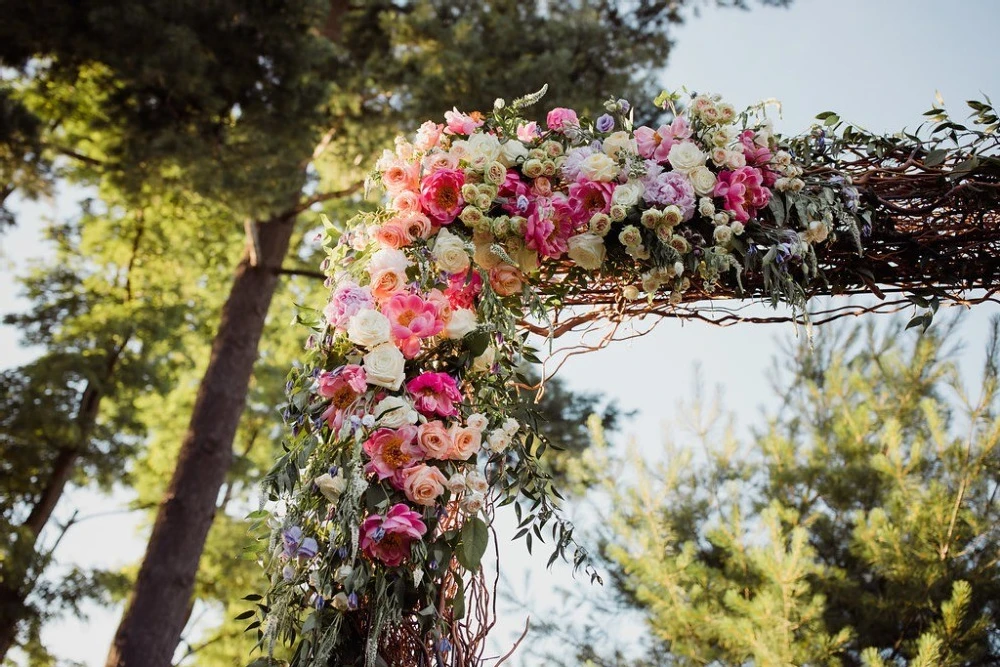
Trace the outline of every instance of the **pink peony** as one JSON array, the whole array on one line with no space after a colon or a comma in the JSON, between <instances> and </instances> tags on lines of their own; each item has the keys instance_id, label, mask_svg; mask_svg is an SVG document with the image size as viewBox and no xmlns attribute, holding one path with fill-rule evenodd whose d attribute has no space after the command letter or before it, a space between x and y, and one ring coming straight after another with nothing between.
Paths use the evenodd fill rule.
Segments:
<instances>
[{"instance_id":1,"label":"pink peony","mask_svg":"<svg viewBox=\"0 0 1000 667\"><path fill-rule=\"evenodd\" d=\"M502 206L509 215L523 215L529 204L528 196L530 192L529 184L522 180L518 172L513 169L508 169L504 183L500 187L498 193L498 199L502 202Z\"/></svg>"},{"instance_id":2,"label":"pink peony","mask_svg":"<svg viewBox=\"0 0 1000 667\"><path fill-rule=\"evenodd\" d=\"M714 196L725 198L725 209L733 214L737 221L746 222L755 215L756 211L768 205L772 193L763 184L763 175L759 169L750 166L746 166L734 171L724 170L718 174L718 180L715 186Z\"/></svg>"},{"instance_id":3,"label":"pink peony","mask_svg":"<svg viewBox=\"0 0 1000 667\"><path fill-rule=\"evenodd\" d=\"M574 208L565 196L559 195L549 199L539 199L534 209L528 217L525 227L525 238L527 246L548 257L558 258L568 250L568 238L574 234L578 226Z\"/></svg>"},{"instance_id":4,"label":"pink peony","mask_svg":"<svg viewBox=\"0 0 1000 667\"><path fill-rule=\"evenodd\" d=\"M368 287L361 287L351 281L346 281L341 283L333 293L330 303L324 308L324 314L329 324L339 331L345 331L349 320L360 310L373 308L374 304L371 291Z\"/></svg>"},{"instance_id":5,"label":"pink peony","mask_svg":"<svg viewBox=\"0 0 1000 667\"><path fill-rule=\"evenodd\" d=\"M449 275L449 284L444 293L453 309L462 308L475 309L475 300L482 290L483 281L479 271L466 271L465 273Z\"/></svg>"},{"instance_id":6,"label":"pink peony","mask_svg":"<svg viewBox=\"0 0 1000 667\"><path fill-rule=\"evenodd\" d=\"M332 399L331 403L321 416L329 425L335 431L340 429L348 410L367 389L367 380L365 370L360 365L348 364L333 371L321 373L317 379L318 384L317 393L324 398Z\"/></svg>"},{"instance_id":7,"label":"pink peony","mask_svg":"<svg viewBox=\"0 0 1000 667\"><path fill-rule=\"evenodd\" d=\"M532 121L532 122L519 124L516 130L518 140L525 143L530 143L539 137L541 134L536 122Z\"/></svg>"},{"instance_id":8,"label":"pink peony","mask_svg":"<svg viewBox=\"0 0 1000 667\"><path fill-rule=\"evenodd\" d=\"M455 108L451 111L445 112L445 118L447 125L446 134L453 134L472 135L475 130L483 125L484 121L480 114L476 113L470 114L465 114Z\"/></svg>"},{"instance_id":9,"label":"pink peony","mask_svg":"<svg viewBox=\"0 0 1000 667\"><path fill-rule=\"evenodd\" d=\"M422 414L428 417L436 416L447 417L458 415L458 410L455 403L461 400L461 394L458 389L455 381L449 374L438 372L426 372L407 383L406 387L408 392L413 396L415 408Z\"/></svg>"},{"instance_id":10,"label":"pink peony","mask_svg":"<svg viewBox=\"0 0 1000 667\"><path fill-rule=\"evenodd\" d=\"M381 309L383 314L390 320L392 339L408 359L419 355L421 340L439 334L446 324L439 315L439 306L415 294L397 294L384 302Z\"/></svg>"},{"instance_id":11,"label":"pink peony","mask_svg":"<svg viewBox=\"0 0 1000 667\"><path fill-rule=\"evenodd\" d=\"M665 163L671 148L677 141L689 138L692 132L686 121L683 117L678 117L669 125L663 125L657 130L644 126L637 128L634 133L639 153L643 158L652 159L659 163Z\"/></svg>"},{"instance_id":12,"label":"pink peony","mask_svg":"<svg viewBox=\"0 0 1000 667\"><path fill-rule=\"evenodd\" d=\"M364 554L391 567L396 567L409 557L412 542L421 538L427 532L427 527L418 512L411 510L402 502L392 506L385 515L371 515L362 522L360 529L360 545Z\"/></svg>"},{"instance_id":13,"label":"pink peony","mask_svg":"<svg viewBox=\"0 0 1000 667\"><path fill-rule=\"evenodd\" d=\"M563 131L571 126L579 126L578 116L574 110L566 108L555 108L547 113L546 122L548 129L555 131Z\"/></svg>"},{"instance_id":14,"label":"pink peony","mask_svg":"<svg viewBox=\"0 0 1000 667\"><path fill-rule=\"evenodd\" d=\"M645 189L643 197L647 203L664 206L673 204L681 209L684 220L690 220L694 213L696 198L694 189L689 180L684 174L675 171L665 172L659 166L647 161L647 175L641 180Z\"/></svg>"},{"instance_id":15,"label":"pink peony","mask_svg":"<svg viewBox=\"0 0 1000 667\"><path fill-rule=\"evenodd\" d=\"M570 203L575 212L575 221L578 226L588 224L594 213L609 213L613 194L616 186L612 183L585 181L570 184L569 191Z\"/></svg>"},{"instance_id":16,"label":"pink peony","mask_svg":"<svg viewBox=\"0 0 1000 667\"><path fill-rule=\"evenodd\" d=\"M418 462L423 456L423 451L415 442L417 435L417 427L410 425L405 425L397 429L381 428L375 431L363 444L363 448L370 458L370 462L365 467L365 473L375 473L380 480L390 479L395 487L401 485L400 471Z\"/></svg>"},{"instance_id":17,"label":"pink peony","mask_svg":"<svg viewBox=\"0 0 1000 667\"><path fill-rule=\"evenodd\" d=\"M745 130L739 136L739 140L744 148L744 155L746 159L747 165L759 168L761 171L763 179L763 184L767 187L773 186L778 176L779 175L767 167L774 156L767 145L760 145L756 143L753 130Z\"/></svg>"},{"instance_id":18,"label":"pink peony","mask_svg":"<svg viewBox=\"0 0 1000 667\"><path fill-rule=\"evenodd\" d=\"M442 225L450 224L462 209L465 203L460 192L464 183L464 172L456 169L441 169L424 178L421 187L421 203L425 212L435 222Z\"/></svg>"}]
</instances>

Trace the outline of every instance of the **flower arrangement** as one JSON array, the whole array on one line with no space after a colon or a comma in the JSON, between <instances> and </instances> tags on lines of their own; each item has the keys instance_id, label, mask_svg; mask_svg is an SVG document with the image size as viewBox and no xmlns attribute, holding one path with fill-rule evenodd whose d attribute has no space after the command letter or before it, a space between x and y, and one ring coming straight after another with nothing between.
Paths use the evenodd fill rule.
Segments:
<instances>
[{"instance_id":1,"label":"flower arrangement","mask_svg":"<svg viewBox=\"0 0 1000 667\"><path fill-rule=\"evenodd\" d=\"M738 289L744 270L761 271L772 299L804 300L803 286L818 273L815 248L841 229L857 235L857 196L848 179L833 173L809 179L759 110L740 113L717 97L698 94L681 107L681 96L664 94L655 103L669 113L668 123L634 128L632 109L625 100L609 100L604 114L592 121L562 107L549 111L543 124L526 121L520 112L542 95L536 94L507 105L499 101L490 117L450 110L442 123L429 121L380 157L373 178L387 193L383 209L358 216L342 233L327 223L331 299L322 311L302 310L301 321L313 328L307 363L291 372L285 416L292 432L287 451L266 479L269 494L282 510L251 515L275 531L263 559L272 576L258 628L262 646L279 639L299 639L293 665L325 665L343 649L348 636L367 638L366 661L392 654L399 665L435 656L440 664L458 664L459 626L467 612L467 591L480 572L494 506L513 503L528 547L550 527L556 556L586 565L586 554L572 541L572 528L558 517L553 489L537 462L546 447L517 391L519 364L538 360L521 325L530 318L545 322L556 304L596 275L610 277L622 302L665 295L678 304L689 290Z\"/></svg>"}]
</instances>

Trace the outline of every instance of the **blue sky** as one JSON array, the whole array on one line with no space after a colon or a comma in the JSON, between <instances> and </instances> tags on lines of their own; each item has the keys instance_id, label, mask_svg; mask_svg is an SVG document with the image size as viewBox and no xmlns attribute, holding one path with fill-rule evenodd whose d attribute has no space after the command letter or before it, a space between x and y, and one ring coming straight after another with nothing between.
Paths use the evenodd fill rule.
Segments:
<instances>
[{"instance_id":1,"label":"blue sky","mask_svg":"<svg viewBox=\"0 0 1000 667\"><path fill-rule=\"evenodd\" d=\"M1000 24L1000 2L989 0L796 0L790 9L766 8L747 12L707 9L673 32L676 42L662 79L663 86L721 93L738 107L773 97L782 101L782 118L775 119L777 130L790 134L806 129L815 114L829 109L873 131L891 131L918 125L938 90L955 116L966 116L965 100L985 94L1000 100L1000 82L994 32ZM790 325L743 325L722 330L701 324L664 321L651 335L573 360L560 372L573 389L604 392L623 406L640 412L625 428L620 440L633 439L651 456L655 456L676 405L689 395L697 377L708 387L721 386L726 404L744 427L759 421L762 407L774 407L765 376L774 356L797 334ZM128 518L114 517L94 520L69 533L58 551L61 560L122 565L141 556L145 538ZM10 312L22 305L11 288L11 275L24 268L26 259L44 252L36 237L42 216L72 216L75 206L72 193L53 202L22 207L21 226L0 238L0 312ZM94 610L89 621L68 620L53 624L44 636L62 656L90 665L102 665L121 610ZM548 586L588 585L571 579L563 569L544 575L545 551L530 559L519 544L507 547L503 566L510 579L520 582L526 569L535 573L532 594L541 609L555 603ZM990 317L1000 309L986 305L972 309L959 330L967 345L960 364L972 376L980 365ZM59 507L63 515L78 506L85 513L115 508L116 502L77 492ZM0 366L14 366L31 353L15 348L16 333L0 326ZM499 627L499 637L523 628L524 616L509 615ZM94 536L114 531L131 539L116 539L114 551ZM606 594L594 588L594 597Z\"/></svg>"}]
</instances>

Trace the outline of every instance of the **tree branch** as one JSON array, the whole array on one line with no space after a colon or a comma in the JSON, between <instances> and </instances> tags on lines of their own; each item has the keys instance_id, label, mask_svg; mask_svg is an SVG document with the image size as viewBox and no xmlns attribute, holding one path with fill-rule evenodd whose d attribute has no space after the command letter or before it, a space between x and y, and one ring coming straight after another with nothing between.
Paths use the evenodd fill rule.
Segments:
<instances>
[{"instance_id":1,"label":"tree branch","mask_svg":"<svg viewBox=\"0 0 1000 667\"><path fill-rule=\"evenodd\" d=\"M302 276L324 280L328 277L322 272L309 269L300 269L281 267L275 267L271 269L275 274L280 275Z\"/></svg>"}]
</instances>

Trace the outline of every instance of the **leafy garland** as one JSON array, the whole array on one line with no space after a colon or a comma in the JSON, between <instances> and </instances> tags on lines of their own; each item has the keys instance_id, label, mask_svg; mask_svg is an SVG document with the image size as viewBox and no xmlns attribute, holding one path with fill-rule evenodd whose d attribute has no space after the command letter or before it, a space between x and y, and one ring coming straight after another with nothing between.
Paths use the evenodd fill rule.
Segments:
<instances>
[{"instance_id":1,"label":"leafy garland","mask_svg":"<svg viewBox=\"0 0 1000 667\"><path fill-rule=\"evenodd\" d=\"M554 559L563 557L598 577L558 510L559 495L538 462L548 445L524 396L520 364L539 362L527 330L552 328L551 315L571 303L585 303L598 280L602 299L621 304L667 299L678 305L690 294L741 293L744 275L755 274L769 300L804 307L808 285L823 279L817 249L841 236L858 249L873 222L849 173L838 170L829 152L814 150L819 137L784 139L774 134L760 106L739 113L716 96L663 94L654 103L670 111L672 121L658 128L636 127L627 101L609 99L599 119L580 118L572 109L550 110L543 128L520 113L543 96L544 90L508 104L498 100L491 116L448 112L445 125L427 121L412 140L401 138L380 160L371 181L387 191L387 204L376 212L360 214L344 230L325 222L326 272L333 295L323 311L302 307L298 321L312 330L303 363L290 372L284 418L290 430L284 453L264 481L270 505L250 515L260 540L250 552L270 573L270 588L245 615L267 653L281 641L296 646L290 664L473 664L489 624L482 616L481 562L489 544L494 507L513 504L527 548L551 535Z\"/></svg>"}]
</instances>

